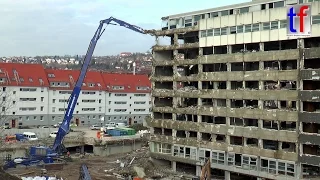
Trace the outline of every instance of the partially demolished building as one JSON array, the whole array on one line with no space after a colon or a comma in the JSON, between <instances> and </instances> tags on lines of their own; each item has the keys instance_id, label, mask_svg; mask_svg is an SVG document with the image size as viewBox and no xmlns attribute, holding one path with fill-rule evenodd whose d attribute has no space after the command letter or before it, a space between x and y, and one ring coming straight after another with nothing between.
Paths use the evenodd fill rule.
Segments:
<instances>
[{"instance_id":1,"label":"partially demolished building","mask_svg":"<svg viewBox=\"0 0 320 180\"><path fill-rule=\"evenodd\" d=\"M156 159L162 159L170 162L173 169L189 170L196 175L200 174L201 168L207 159L211 159L212 175L230 179L234 176L250 176L259 179L299 179L315 177L320 178L319 164L320 160L320 19L320 2L315 0L255 0L251 2L170 16L162 18L168 25L161 30L150 31L158 37L164 36L171 37L171 45L156 44L153 48L152 99L152 117L146 121L151 128L151 156ZM286 5L306 3L312 3L312 36L304 38L287 37L287 9Z\"/></svg>"}]
</instances>

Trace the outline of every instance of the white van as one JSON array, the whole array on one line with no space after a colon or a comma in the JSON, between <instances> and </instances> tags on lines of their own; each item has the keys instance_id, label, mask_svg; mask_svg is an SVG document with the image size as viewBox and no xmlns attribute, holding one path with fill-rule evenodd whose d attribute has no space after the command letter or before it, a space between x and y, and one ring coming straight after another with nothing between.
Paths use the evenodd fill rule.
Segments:
<instances>
[{"instance_id":1,"label":"white van","mask_svg":"<svg viewBox=\"0 0 320 180\"><path fill-rule=\"evenodd\" d=\"M30 141L34 141L39 139L38 138L34 132L24 132L23 134L26 139Z\"/></svg>"}]
</instances>

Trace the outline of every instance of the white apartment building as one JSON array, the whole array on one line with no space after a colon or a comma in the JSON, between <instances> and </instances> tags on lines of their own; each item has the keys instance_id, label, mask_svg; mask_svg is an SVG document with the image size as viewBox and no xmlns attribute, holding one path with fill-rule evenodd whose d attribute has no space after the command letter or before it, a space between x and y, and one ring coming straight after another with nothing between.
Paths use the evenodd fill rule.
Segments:
<instances>
[{"instance_id":1,"label":"white apartment building","mask_svg":"<svg viewBox=\"0 0 320 180\"><path fill-rule=\"evenodd\" d=\"M42 65L32 64L28 65L28 68L23 64L1 63L0 68L0 83L2 91L0 94L2 98L0 102L1 105L5 105L6 107L2 106L1 112L1 116L8 115L10 116L10 121L6 122L6 125L13 127L23 126L29 124L36 124L40 125L47 124L46 121L48 118L48 110L47 106L48 98L48 82L44 71Z\"/></svg>"},{"instance_id":2,"label":"white apartment building","mask_svg":"<svg viewBox=\"0 0 320 180\"><path fill-rule=\"evenodd\" d=\"M68 105L68 100L79 75L79 71L71 70L62 70L44 69L41 65L35 64L27 64L1 63L0 66L1 104L5 103L9 107L1 109L1 116L5 114L8 120L5 124L13 127L35 125L52 125L62 121ZM150 83L147 76L136 75L116 74L107 74L98 72L88 71L82 87L82 90L75 108L73 122L79 125L88 125L105 123L109 120L113 122L128 122L131 117L133 123L142 123L144 117L149 114L150 104ZM107 80L112 76L117 78L119 82L131 79L130 83L123 82L123 86L131 86L135 89L135 82L139 82L144 81L143 87L149 90L134 90L136 91L127 90L120 93L108 91L109 88L105 85L105 81L113 87L112 82ZM117 104L124 103L124 106ZM19 79L18 83L14 79ZM135 102L138 98L140 102ZM122 110L125 107L126 111Z\"/></svg>"},{"instance_id":3,"label":"white apartment building","mask_svg":"<svg viewBox=\"0 0 320 180\"><path fill-rule=\"evenodd\" d=\"M106 99L106 121L124 121L134 123L142 123L145 117L150 113L151 101L150 92L151 89L149 80L147 76L143 75L138 75L116 74L102 74L105 84L107 88Z\"/></svg>"}]
</instances>

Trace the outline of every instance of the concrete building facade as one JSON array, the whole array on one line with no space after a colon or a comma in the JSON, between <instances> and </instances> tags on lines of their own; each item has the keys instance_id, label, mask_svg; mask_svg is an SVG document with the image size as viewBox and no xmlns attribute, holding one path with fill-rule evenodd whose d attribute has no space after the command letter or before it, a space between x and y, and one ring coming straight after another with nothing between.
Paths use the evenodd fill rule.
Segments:
<instances>
[{"instance_id":1,"label":"concrete building facade","mask_svg":"<svg viewBox=\"0 0 320 180\"><path fill-rule=\"evenodd\" d=\"M68 105L68 100L81 71L73 70L66 70L44 69L42 65L36 64L0 63L0 82L1 110L0 117L7 117L8 121L4 124L12 127L42 125L52 125L63 121L64 115ZM151 85L147 75L120 74L116 74L88 71L82 86L82 90L77 103L74 113L73 122L79 125L105 124L110 122L143 123L144 118L150 114L150 95ZM125 112L118 111L118 109L125 109ZM117 103L126 103L124 105Z\"/></svg>"},{"instance_id":2,"label":"concrete building facade","mask_svg":"<svg viewBox=\"0 0 320 180\"><path fill-rule=\"evenodd\" d=\"M158 159L164 159L171 163L173 170L188 169L195 175L200 175L203 164L210 158L213 175L227 179L235 179L242 175L245 179L253 176L258 179L311 179L320 177L319 124L317 120L320 115L318 111L320 101L319 97L320 49L320 2L311 0L306 1L255 0L251 2L169 16L162 18L168 25L160 30L150 30L156 37L167 36L171 38L171 45L162 45L156 44L153 48L154 57L152 75L152 116L146 122L151 128L151 157ZM287 5L309 3L312 7L312 33L310 37L300 38L287 36L286 32L287 22Z\"/></svg>"}]
</instances>

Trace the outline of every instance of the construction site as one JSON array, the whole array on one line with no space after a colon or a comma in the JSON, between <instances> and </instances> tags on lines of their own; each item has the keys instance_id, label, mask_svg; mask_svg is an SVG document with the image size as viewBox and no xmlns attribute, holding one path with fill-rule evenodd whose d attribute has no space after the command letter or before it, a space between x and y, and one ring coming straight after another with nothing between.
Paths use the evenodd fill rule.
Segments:
<instances>
[{"instance_id":1,"label":"construction site","mask_svg":"<svg viewBox=\"0 0 320 180\"><path fill-rule=\"evenodd\" d=\"M247 180L252 179L263 180L320 179L320 140L319 107L320 103L320 63L320 1L309 0L311 33L304 37L288 36L287 28L291 26L287 16L287 6L306 4L307 0L291 1L254 0L245 3L167 16L162 18L164 26L161 30L143 30L114 18L107 19L102 21L90 45L84 64L84 72L89 65L95 44L103 32L101 24L114 21L125 27L138 32L155 36L157 44L152 47L153 55L151 82L152 86L151 99L152 108L150 117L145 117L146 127L151 131L146 135L136 135L120 138L102 137L82 131L69 132L71 116L67 113L54 141L43 139L30 144L4 145L0 151L0 156L7 159L7 166L13 167L17 164L10 159L30 155L46 162L51 162L53 153L61 151L63 143L69 154L62 163L41 163L36 166L29 166L30 159L24 160L29 165L6 169L3 179L10 180L31 176L47 176L71 180L87 179L89 172L92 179L129 179L150 179L176 180L180 179L201 180L215 179L228 180ZM85 73L81 74L71 97L70 102L76 102ZM162 38L169 39L170 44L163 44ZM40 148L45 149L43 154L39 156ZM36 153L27 150L33 146ZM76 103L70 105L72 112Z\"/></svg>"}]
</instances>

